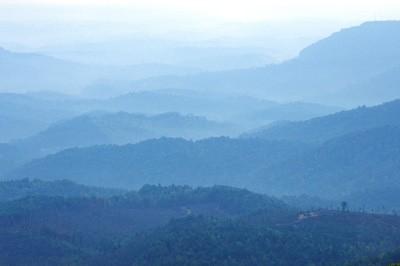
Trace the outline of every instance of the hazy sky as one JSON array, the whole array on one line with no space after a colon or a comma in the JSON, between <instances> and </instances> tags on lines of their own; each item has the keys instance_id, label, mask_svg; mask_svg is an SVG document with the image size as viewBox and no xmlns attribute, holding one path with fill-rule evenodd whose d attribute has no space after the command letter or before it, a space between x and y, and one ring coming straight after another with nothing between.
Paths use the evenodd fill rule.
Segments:
<instances>
[{"instance_id":1,"label":"hazy sky","mask_svg":"<svg viewBox=\"0 0 400 266\"><path fill-rule=\"evenodd\" d=\"M98 9L111 7L110 16L113 9L128 8L132 11L139 10L154 10L178 14L184 17L191 15L195 15L201 17L226 21L236 21L245 22L276 19L290 19L321 18L353 20L388 19L398 19L400 15L400 1L396 0L337 0L333 1L313 0L276 0L272 1L264 0L242 0L238 1L232 0L0 0L0 7L11 6L22 8L32 5L43 7L43 13L46 6L71 6ZM89 10L82 10L83 13L87 13L89 17L93 15ZM75 14L84 17L86 14Z\"/></svg>"},{"instance_id":2,"label":"hazy sky","mask_svg":"<svg viewBox=\"0 0 400 266\"><path fill-rule=\"evenodd\" d=\"M197 38L214 39L239 36L243 39L260 39L259 43L265 43L265 39L272 36L281 39L290 36L294 39L304 39L303 44L320 38L342 28L358 24L364 21L375 20L400 19L400 0L365 0L361 1L347 0L333 0L329 1L319 0L242 0L238 1L232 0L0 0L0 45L11 43L10 47L27 46L39 46L81 41L116 38L137 34L153 36L161 35L167 38L193 39Z\"/></svg>"}]
</instances>

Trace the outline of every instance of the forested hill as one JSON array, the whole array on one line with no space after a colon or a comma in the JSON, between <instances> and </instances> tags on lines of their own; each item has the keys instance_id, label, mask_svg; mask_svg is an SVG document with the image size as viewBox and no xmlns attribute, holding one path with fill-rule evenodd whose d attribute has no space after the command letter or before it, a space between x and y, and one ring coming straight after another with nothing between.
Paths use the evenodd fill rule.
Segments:
<instances>
[{"instance_id":1,"label":"forested hill","mask_svg":"<svg viewBox=\"0 0 400 266\"><path fill-rule=\"evenodd\" d=\"M0 264L9 265L151 265L187 265L194 261L199 265L284 265L313 263L317 265L343 265L377 256L382 253L394 251L400 244L400 218L396 216L355 213L347 211L332 211L322 210L307 212L300 212L277 199L240 189L220 186L194 189L186 186L145 186L141 189L122 195L104 198L94 197L53 197L43 196L29 197L0 203ZM49 188L53 185L57 188L57 183L49 183Z\"/></svg>"},{"instance_id":2,"label":"forested hill","mask_svg":"<svg viewBox=\"0 0 400 266\"><path fill-rule=\"evenodd\" d=\"M389 125L400 125L400 121L397 116L400 112L400 100L396 100L391 102L381 104L376 106L368 107L363 106L358 108L304 121L281 123L274 125L243 135L243 137L250 137L279 140L286 140L312 142L323 142L332 138L340 136L349 133L367 129Z\"/></svg>"},{"instance_id":3,"label":"forested hill","mask_svg":"<svg viewBox=\"0 0 400 266\"><path fill-rule=\"evenodd\" d=\"M371 190L393 188L400 188L399 176L400 154L400 127L394 126L386 126L353 133L328 141L316 149L297 157L261 170L256 174L259 184L264 184L264 191L282 194L303 194L318 195L322 197L342 197L355 192L361 192L365 190Z\"/></svg>"},{"instance_id":4,"label":"forested hill","mask_svg":"<svg viewBox=\"0 0 400 266\"><path fill-rule=\"evenodd\" d=\"M137 233L155 229L166 224L173 219L199 215L221 219L232 219L259 210L265 211L278 219L284 219L295 216L295 210L276 199L242 190L228 187L195 188L171 186L170 187L146 186L139 191L109 198L96 198L86 197L80 198L50 197L38 196L0 203L0 265L90 265L92 260L101 257L106 253L110 252L125 244L127 239L134 238Z\"/></svg>"},{"instance_id":5,"label":"forested hill","mask_svg":"<svg viewBox=\"0 0 400 266\"><path fill-rule=\"evenodd\" d=\"M178 113L164 113L156 115L149 115L121 112L112 113L104 112L93 112L55 123L48 128L30 137L18 141L14 144L23 148L31 150L39 155L45 155L49 153L53 153L67 148L82 147L105 144L120 144L135 143L149 139L163 137L180 137L190 139L195 139L233 134L235 130L232 126L226 123L220 123L208 120L204 117L189 115L182 115Z\"/></svg>"},{"instance_id":6,"label":"forested hill","mask_svg":"<svg viewBox=\"0 0 400 266\"><path fill-rule=\"evenodd\" d=\"M247 139L233 139L222 137L195 141L190 141L179 139L164 138L146 141L134 145L114 146L97 146L86 148L72 149L32 161L5 176L15 178L37 178L48 180L69 179L83 184L125 188L138 188L145 184L159 184L168 185L172 184L201 185L210 185L219 184L245 187L250 183L245 177L261 165L266 166L276 163L308 150L310 146L297 143Z\"/></svg>"},{"instance_id":7,"label":"forested hill","mask_svg":"<svg viewBox=\"0 0 400 266\"><path fill-rule=\"evenodd\" d=\"M128 191L113 189L108 189L96 187L91 187L77 184L67 180L61 180L49 182L38 180L20 179L22 180L12 180L0 182L0 202L21 199L27 197L39 196L58 197L70 198L85 197L96 197L107 198L124 194Z\"/></svg>"},{"instance_id":8,"label":"forested hill","mask_svg":"<svg viewBox=\"0 0 400 266\"><path fill-rule=\"evenodd\" d=\"M166 226L149 234L141 235L132 240L125 246L111 253L107 256L95 261L96 265L189 265L194 261L199 265L306 265L310 264L319 265L350 265L358 259L387 250L394 249L398 244L398 239L394 236L399 234L399 219L395 217L336 212L312 212L309 217L295 219L291 223L272 225L265 220L268 214L260 212L256 214L237 221L230 221L198 217L190 217L171 222Z\"/></svg>"},{"instance_id":9,"label":"forested hill","mask_svg":"<svg viewBox=\"0 0 400 266\"><path fill-rule=\"evenodd\" d=\"M400 189L398 167L400 160L400 126L384 126L347 134L330 140L318 146L310 146L305 144L282 141L273 141L255 138L243 139L215 138L198 141L188 141L181 139L162 139L145 141L134 145L116 146L99 146L68 150L33 161L22 166L9 173L6 178L38 178L46 180L68 179L88 185L100 185L119 188L138 188L146 184L207 186L216 184L243 187L264 193L276 195L298 195L305 194L340 200L346 198L351 198L353 193L363 194L369 191L384 191L389 188ZM371 201L364 203L370 208L377 205Z\"/></svg>"}]
</instances>

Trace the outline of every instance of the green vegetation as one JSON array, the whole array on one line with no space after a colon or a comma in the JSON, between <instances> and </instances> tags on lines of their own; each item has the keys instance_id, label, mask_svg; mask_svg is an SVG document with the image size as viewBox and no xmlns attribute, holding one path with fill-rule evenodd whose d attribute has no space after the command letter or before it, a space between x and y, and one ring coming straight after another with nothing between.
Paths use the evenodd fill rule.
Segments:
<instances>
[{"instance_id":1,"label":"green vegetation","mask_svg":"<svg viewBox=\"0 0 400 266\"><path fill-rule=\"evenodd\" d=\"M395 100L390 102L370 107L363 106L358 108L312 119L304 121L280 123L248 133L243 135L243 137L261 138L273 140L287 140L308 142L317 143L322 143L331 139L348 134L366 130L390 125L399 126L400 122L397 117L400 111L400 100Z\"/></svg>"},{"instance_id":2,"label":"green vegetation","mask_svg":"<svg viewBox=\"0 0 400 266\"><path fill-rule=\"evenodd\" d=\"M68 198L79 197L104 197L106 198L126 193L126 191L114 189L109 189L85 186L76 184L68 180L64 180L48 182L37 180L21 179L23 180L13 180L0 182L0 202L4 201L8 201L25 198L25 197L40 196L51 196Z\"/></svg>"},{"instance_id":3,"label":"green vegetation","mask_svg":"<svg viewBox=\"0 0 400 266\"><path fill-rule=\"evenodd\" d=\"M230 125L226 123L219 123L208 120L203 117L183 115L176 113L165 113L153 116L140 114L135 114L124 112L111 113L105 112L94 112L81 115L65 121L61 121L52 125L48 128L33 136L24 139L17 142L19 147L36 152L36 156L41 156L69 148L82 147L105 144L119 144L136 143L145 140L163 137L180 137L190 139L196 139L214 136L234 134L234 128Z\"/></svg>"},{"instance_id":4,"label":"green vegetation","mask_svg":"<svg viewBox=\"0 0 400 266\"><path fill-rule=\"evenodd\" d=\"M393 231L386 229L386 218L389 222L391 217L360 217L356 214L326 213L315 213L316 217L285 224L270 224L260 217L269 216L261 212L243 219L235 220L222 220L204 217L191 217L173 221L166 226L151 233L140 235L124 246L111 253L106 260L96 261L100 265L241 265L343 265L368 254L375 254L387 248L394 248L399 242L391 236L380 235L387 233L399 234L399 228ZM356 224L360 218L366 222L361 226ZM398 218L393 224L399 223Z\"/></svg>"},{"instance_id":5,"label":"green vegetation","mask_svg":"<svg viewBox=\"0 0 400 266\"><path fill-rule=\"evenodd\" d=\"M37 178L48 180L66 179L89 185L137 189L146 184L208 186L217 184L241 187L248 187L250 182L245 177L261 166L267 166L286 159L309 149L308 145L296 143L258 140L234 139L223 137L194 141L181 139L161 138L161 139L145 141L134 145L114 146L110 145L68 150L33 161L7 175L11 178Z\"/></svg>"},{"instance_id":6,"label":"green vegetation","mask_svg":"<svg viewBox=\"0 0 400 266\"><path fill-rule=\"evenodd\" d=\"M385 126L342 136L326 142L314 150L297 157L261 170L256 173L258 180L259 187L263 186L265 192L292 195L307 194L327 198L341 200L352 197L351 194L371 190L381 190L389 188L396 189L400 188L398 173L398 166L400 159L400 127L394 126ZM365 202L366 206L376 207L371 197L371 203Z\"/></svg>"},{"instance_id":7,"label":"green vegetation","mask_svg":"<svg viewBox=\"0 0 400 266\"><path fill-rule=\"evenodd\" d=\"M311 212L300 212L276 199L262 195L252 193L246 190L220 186L194 189L186 186L145 186L138 191L106 198L84 197L60 197L36 196L0 203L0 264L5 265L291 265L344 265L393 251L400 245L400 218L396 216L322 210ZM52 185L57 188L58 183L47 183L48 189ZM25 180L20 182L31 183Z\"/></svg>"}]
</instances>

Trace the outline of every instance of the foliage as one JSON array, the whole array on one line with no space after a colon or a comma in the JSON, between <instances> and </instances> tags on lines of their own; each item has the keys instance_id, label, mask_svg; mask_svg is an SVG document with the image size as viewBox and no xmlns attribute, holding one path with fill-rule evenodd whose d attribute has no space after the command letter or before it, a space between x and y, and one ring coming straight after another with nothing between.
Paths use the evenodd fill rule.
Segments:
<instances>
[{"instance_id":1,"label":"foliage","mask_svg":"<svg viewBox=\"0 0 400 266\"><path fill-rule=\"evenodd\" d=\"M53 181L49 182L38 180L20 179L22 180L12 180L0 182L0 201L7 201L35 196L55 196L72 198L73 197L110 197L123 194L126 191L114 189L109 189L79 185L67 180Z\"/></svg>"},{"instance_id":2,"label":"foliage","mask_svg":"<svg viewBox=\"0 0 400 266\"><path fill-rule=\"evenodd\" d=\"M146 184L208 186L217 184L241 187L249 187L251 181L244 178L261 165L266 166L286 159L309 149L307 145L297 143L256 140L234 139L222 137L195 141L190 141L179 139L164 138L146 141L134 145L114 146L96 146L87 148L71 149L33 161L14 171L7 176L14 178L21 178L28 177L48 180L67 179L88 185L104 186L137 189Z\"/></svg>"}]
</instances>

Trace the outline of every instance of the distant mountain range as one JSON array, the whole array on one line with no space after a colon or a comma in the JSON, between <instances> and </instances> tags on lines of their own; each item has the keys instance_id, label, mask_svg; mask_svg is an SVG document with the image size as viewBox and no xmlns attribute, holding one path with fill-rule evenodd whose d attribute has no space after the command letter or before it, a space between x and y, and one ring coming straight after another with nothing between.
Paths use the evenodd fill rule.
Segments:
<instances>
[{"instance_id":1,"label":"distant mountain range","mask_svg":"<svg viewBox=\"0 0 400 266\"><path fill-rule=\"evenodd\" d=\"M137 188L145 184L169 184L208 185L221 184L238 186L278 195L291 195L308 194L337 200L372 191L383 191L389 188L397 189L400 185L397 181L399 160L398 148L400 101L396 100L372 107L361 107L328 115L336 111L335 107L297 102L282 104L266 100L217 92L209 93L184 88L176 89L166 89L131 93L108 99L81 99L57 95L31 94L27 95L1 94L0 101L3 111L1 117L6 134L2 139L10 142L10 136L21 136L21 140L0 145L1 172L4 177L17 178L41 178L49 180L69 179L86 184ZM356 87L370 80L363 96L368 97L367 91L376 93L374 85L388 80L386 88L395 96L399 52L397 47L399 22L375 22L342 31L305 49L296 59L279 65L244 71L249 75L234 75L237 79L255 77L262 73L266 81L272 81L267 76L273 73L276 80L283 78L280 73L292 73L293 77L284 81L301 85L301 81L312 81L314 85L329 84L325 91L316 89L330 96L344 92L341 88ZM233 135L243 129L277 120L290 120L294 119L305 121L281 121L245 134L239 139L222 138L196 139L213 136ZM74 148L28 162L25 160L69 148ZM128 114L140 110L151 115ZM171 138L159 138L163 136L192 139L197 141ZM6 126L8 122L17 125L15 129ZM201 80L216 84L214 78ZM129 145L115 146L127 143L138 143ZM213 72L207 77L216 77ZM28 130L22 131L25 123ZM367 57L374 50L379 51ZM232 84L235 80L226 79ZM153 140L139 142L149 138ZM316 118L307 118L322 115Z\"/></svg>"},{"instance_id":2,"label":"distant mountain range","mask_svg":"<svg viewBox=\"0 0 400 266\"><path fill-rule=\"evenodd\" d=\"M327 265L387 265L398 262L400 241L400 124L400 21L368 22L339 32L304 49L296 58L279 64L262 67L213 72L169 65L155 65L116 67L81 65L42 55L15 53L0 49L0 265L66 266L229 265ZM188 48L179 52L192 55L189 62L208 63L219 69L228 67L214 63L236 51L216 51ZM368 105L346 110L335 106L354 106L362 102ZM261 57L255 53L243 65ZM160 43L144 48L159 49ZM82 95L64 95L64 90Z\"/></svg>"},{"instance_id":3,"label":"distant mountain range","mask_svg":"<svg viewBox=\"0 0 400 266\"><path fill-rule=\"evenodd\" d=\"M255 68L247 68L225 71L211 72L170 65L141 65L121 67L94 66L71 63L43 55L14 53L0 49L0 85L2 91L38 91L43 90L77 92L82 92L94 96L113 96L139 90L171 89L196 90L208 93L213 92L259 96L268 99L282 101L297 101L316 102L328 104L353 106L359 104L373 104L399 97L397 87L400 52L398 48L400 44L400 22L396 21L367 22L359 26L342 30L305 48L297 57L284 63Z\"/></svg>"},{"instance_id":4,"label":"distant mountain range","mask_svg":"<svg viewBox=\"0 0 400 266\"><path fill-rule=\"evenodd\" d=\"M24 138L39 132L57 120L64 119L77 113L77 109L68 103L71 101L66 98L60 101L52 99L46 99L23 94L7 93L0 93L0 106L1 110L0 119L0 142L8 142L15 139Z\"/></svg>"},{"instance_id":5,"label":"distant mountain range","mask_svg":"<svg viewBox=\"0 0 400 266\"><path fill-rule=\"evenodd\" d=\"M14 146L9 144L0 143L0 173L3 173L8 171L18 166L23 162L24 162L28 159L21 150Z\"/></svg>"},{"instance_id":6,"label":"distant mountain range","mask_svg":"<svg viewBox=\"0 0 400 266\"><path fill-rule=\"evenodd\" d=\"M0 48L0 86L2 92L19 92L45 90L75 92L90 83L90 79L95 79L97 75L88 67L83 65L67 62L47 56L36 54L20 53L16 53Z\"/></svg>"},{"instance_id":7,"label":"distant mountain range","mask_svg":"<svg viewBox=\"0 0 400 266\"><path fill-rule=\"evenodd\" d=\"M144 140L163 137L180 137L188 139L197 139L215 136L224 136L237 134L236 129L232 125L210 121L203 117L191 116L184 116L177 113L165 113L152 116L140 114L134 114L123 112L114 113L100 112L96 112L78 116L68 120L58 122L46 129L33 136L14 142L13 144L24 149L35 151L40 155L45 155L49 153L53 153L67 148L82 147L105 144L121 144L136 143Z\"/></svg>"},{"instance_id":8,"label":"distant mountain range","mask_svg":"<svg viewBox=\"0 0 400 266\"><path fill-rule=\"evenodd\" d=\"M166 112L171 112L190 113L208 117L214 120L221 120L243 125L247 128L252 128L257 125L263 124L278 120L302 120L333 113L343 109L340 107L320 105L312 103L298 102L279 103L260 98L220 93L207 93L188 90L184 90L164 89L166 90L146 91L138 92L121 95L110 99L102 103L103 108L105 106L111 110L125 110L131 112L159 113Z\"/></svg>"},{"instance_id":9,"label":"distant mountain range","mask_svg":"<svg viewBox=\"0 0 400 266\"><path fill-rule=\"evenodd\" d=\"M164 90L158 91L133 93L109 99L90 99L49 92L39 92L26 94L6 93L0 93L0 107L2 111L0 115L0 142L8 142L33 136L62 120L69 120L91 112L99 112L99 110L115 113L121 112L138 113L144 113L150 116L165 113L180 113L184 116L204 116L211 120L216 120L220 124L233 124L235 128L225 134L233 135L246 130L280 119L290 120L303 119L324 115L340 110L339 107L322 106L310 103L279 103L248 97L231 96L222 94L216 94L208 95L186 90ZM183 131L181 135L173 135L179 137L186 137ZM203 131L199 136L206 136ZM120 119L118 121L125 121Z\"/></svg>"},{"instance_id":10,"label":"distant mountain range","mask_svg":"<svg viewBox=\"0 0 400 266\"><path fill-rule=\"evenodd\" d=\"M289 100L297 100L351 105L377 103L400 97L393 89L395 77L392 73L399 67L400 51L400 21L385 21L383 22L369 22L356 27L342 30L304 49L296 58L280 64L258 68L196 74L183 77L176 77L172 76L148 79L134 83L134 87L138 89L152 89L171 88L192 89L213 91L240 92L246 91L249 95L260 95L268 99ZM386 78L383 83L375 85L364 91L363 84L371 80ZM348 93L360 97L348 97ZM386 88L384 84L393 84ZM380 98L374 98L378 93Z\"/></svg>"},{"instance_id":11,"label":"distant mountain range","mask_svg":"<svg viewBox=\"0 0 400 266\"><path fill-rule=\"evenodd\" d=\"M265 184L264 191L282 194L307 194L318 195L322 197L344 197L357 191L360 195L366 190L384 190L390 187L396 189L400 188L398 180L398 171L400 163L400 124L398 118L400 111L400 101L398 100L371 107L363 107L326 116L298 122L289 122L268 126L251 134L243 135L249 137L273 140L297 141L309 143L320 144L317 148L298 157L279 164L261 169L253 176L258 176L260 184Z\"/></svg>"},{"instance_id":12,"label":"distant mountain range","mask_svg":"<svg viewBox=\"0 0 400 266\"><path fill-rule=\"evenodd\" d=\"M102 41L95 41L87 43L81 42L74 45L57 45L50 47L44 47L38 50L41 53L53 55L58 58L95 65L153 65L165 65L182 66L211 71L261 66L276 61L276 57L272 58L270 54L272 51L258 45L247 43L243 43L238 40L228 39L224 38L216 40L196 40L192 39L185 34L186 39L177 41L161 38L153 38L149 36L145 38L135 38L135 36L129 36L116 40L110 39ZM293 37L293 41L289 46L294 43L301 42L305 44L306 40L296 40ZM271 37L261 36L269 41L269 45L271 42ZM290 49L287 44L286 47L281 49L286 51ZM295 44L296 48L301 45Z\"/></svg>"},{"instance_id":13,"label":"distant mountain range","mask_svg":"<svg viewBox=\"0 0 400 266\"><path fill-rule=\"evenodd\" d=\"M273 142L262 140L246 140L223 138L213 138L194 142L181 139L163 139L145 141L134 145L116 146L109 145L67 150L41 159L35 160L5 176L16 178L27 177L48 180L69 179L83 184L125 188L137 188L145 184L186 184L196 186L201 186L217 184L234 184L240 187L248 185L248 181L244 177L262 165L273 164L304 151L308 146L296 143L280 142Z\"/></svg>"},{"instance_id":14,"label":"distant mountain range","mask_svg":"<svg viewBox=\"0 0 400 266\"><path fill-rule=\"evenodd\" d=\"M270 264L282 266L291 264L304 265L311 262L317 265L344 265L395 250L400 244L399 217L358 212L324 210L300 211L275 198L236 188L221 186L194 188L186 186L144 186L140 190L112 196L96 188L85 187L67 182L44 182L21 180L0 184L0 199L7 199L0 203L0 263L6 265L133 265L186 265L194 261L202 265L261 265ZM17 197L13 201L8 197ZM386 258L389 263L393 260Z\"/></svg>"},{"instance_id":15,"label":"distant mountain range","mask_svg":"<svg viewBox=\"0 0 400 266\"><path fill-rule=\"evenodd\" d=\"M15 180L0 182L0 202L19 200L29 197L47 197L80 198L109 198L122 195L128 192L124 190L109 189L94 187L90 187L77 184L67 180L61 180L52 182L48 182L37 180L21 179L23 180Z\"/></svg>"},{"instance_id":16,"label":"distant mountain range","mask_svg":"<svg viewBox=\"0 0 400 266\"><path fill-rule=\"evenodd\" d=\"M388 125L400 125L400 120L397 118L400 113L400 99L394 101L371 107L360 107L352 110L340 112L325 116L314 118L309 120L292 122L282 122L269 125L265 127L254 130L243 135L243 137L249 137L262 138L272 140L285 140L320 143L335 137L341 136L345 134L377 127L382 127Z\"/></svg>"},{"instance_id":17,"label":"distant mountain range","mask_svg":"<svg viewBox=\"0 0 400 266\"><path fill-rule=\"evenodd\" d=\"M316 195L326 198L342 198L355 192L359 193L365 190L370 190L386 188L400 188L399 174L400 160L400 127L387 126L349 134L328 141L316 149L297 157L278 164L260 169L256 176L259 184L264 184L264 190L259 185L260 191L289 195L298 194L305 194Z\"/></svg>"},{"instance_id":18,"label":"distant mountain range","mask_svg":"<svg viewBox=\"0 0 400 266\"><path fill-rule=\"evenodd\" d=\"M89 185L94 184L115 187L139 187L144 184L186 184L194 186L220 184L237 186L277 195L295 195L306 194L319 196L323 198L344 199L355 193L360 193L377 189L400 188L398 180L398 171L400 163L400 131L397 119L399 102L395 101L374 107L360 108L298 123L290 124L292 129L283 131L278 139L252 138L231 139L227 138L213 138L194 142L167 138L142 142L134 145L116 146L101 146L68 150L41 159L35 160L10 172L5 176L15 178L41 178L49 180L69 179ZM285 138L284 132L291 132L293 138ZM324 137L313 141L313 133Z\"/></svg>"},{"instance_id":19,"label":"distant mountain range","mask_svg":"<svg viewBox=\"0 0 400 266\"><path fill-rule=\"evenodd\" d=\"M137 65L122 67L87 65L62 60L52 57L40 54L11 52L0 47L0 92L21 92L44 91L75 93L79 93L86 87L101 80L133 80L165 75L179 75L196 73L198 70L192 68L178 67L170 65L153 64Z\"/></svg>"}]
</instances>

